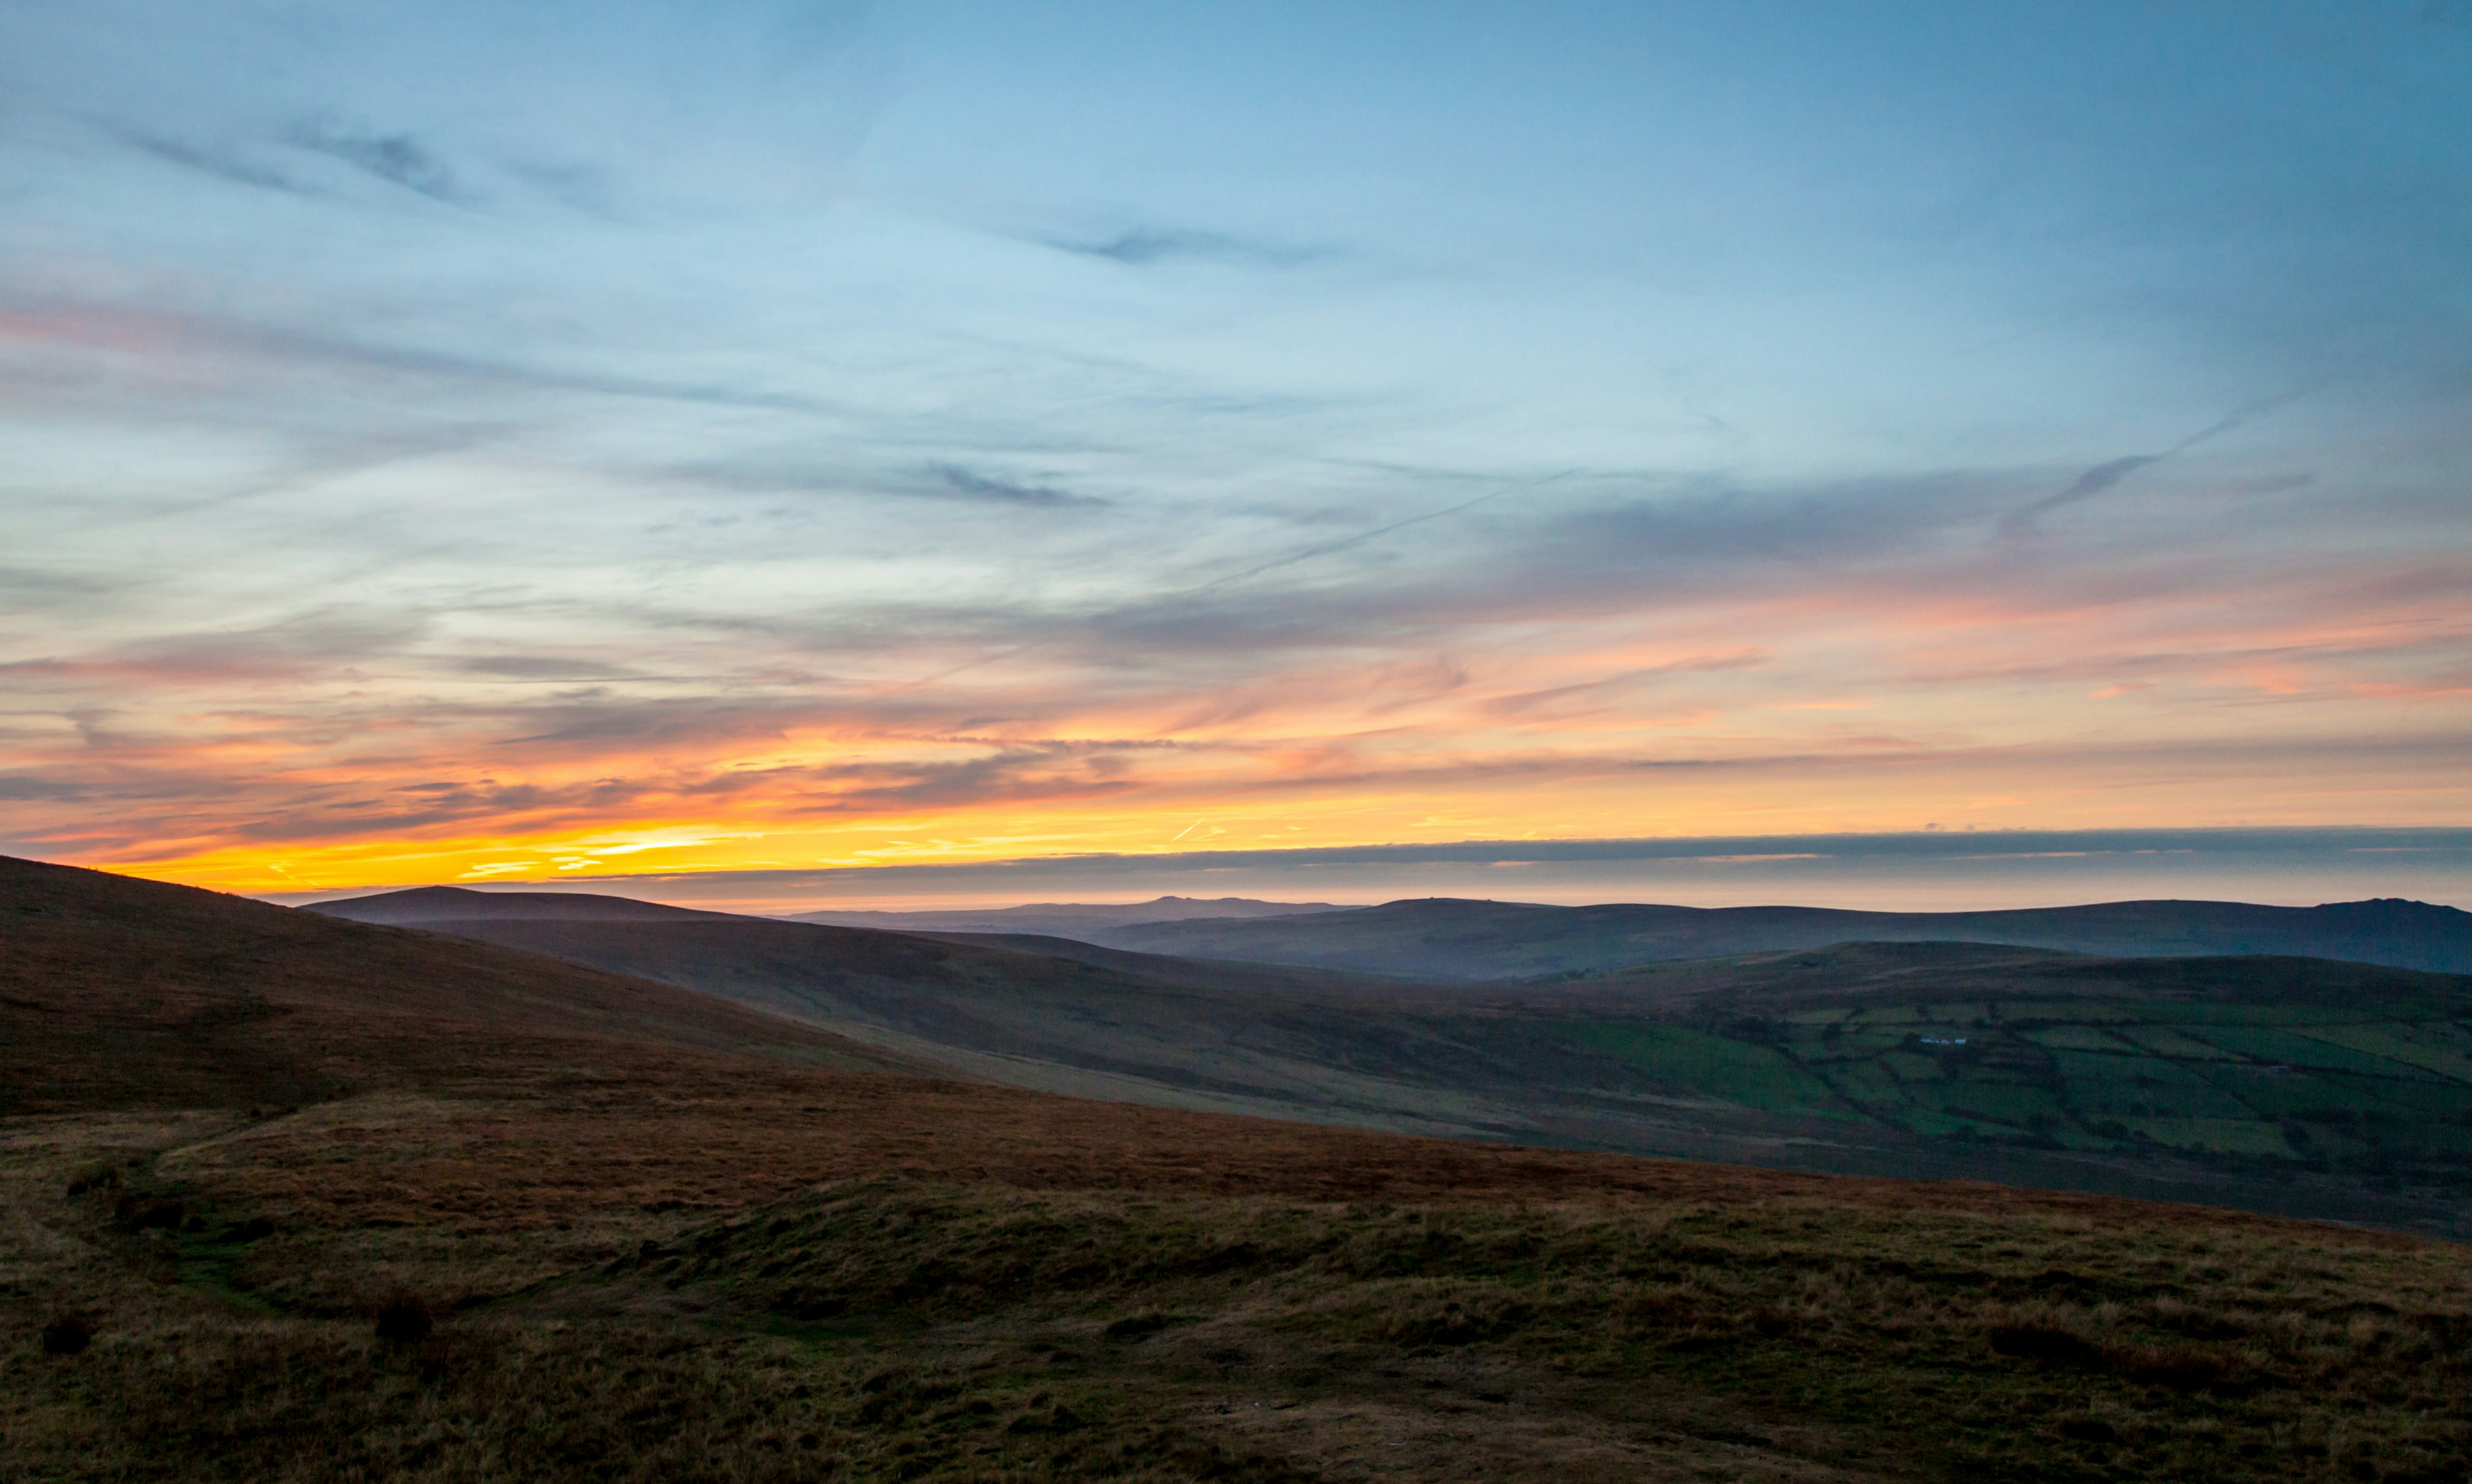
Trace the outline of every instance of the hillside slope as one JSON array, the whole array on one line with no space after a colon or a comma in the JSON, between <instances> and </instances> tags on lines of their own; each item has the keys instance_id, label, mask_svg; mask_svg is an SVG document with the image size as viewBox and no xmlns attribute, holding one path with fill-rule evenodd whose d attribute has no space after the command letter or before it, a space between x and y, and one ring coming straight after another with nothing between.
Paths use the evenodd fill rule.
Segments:
<instances>
[{"instance_id":1,"label":"hillside slope","mask_svg":"<svg viewBox=\"0 0 2472 1484\"><path fill-rule=\"evenodd\" d=\"M1843 942L1968 941L2108 956L2255 955L2311 956L2449 973L2472 972L2472 912L2389 898L2299 908L2211 902L2151 901L1971 913L1885 913L1788 907L1708 908L1634 904L1570 907L1430 898L1367 908L1268 919L1201 920L1125 926L1085 934L1100 944L1145 953L1287 964L1424 979L1474 981L1609 969L1649 962L1814 949Z\"/></svg>"},{"instance_id":2,"label":"hillside slope","mask_svg":"<svg viewBox=\"0 0 2472 1484\"><path fill-rule=\"evenodd\" d=\"M1527 1126L1518 1113L1461 1088L1436 1087L1430 1070L1464 1058L1450 1045L1406 1051L1381 1017L1399 990L1385 979L1156 958L1031 937L933 937L749 918L696 923L493 919L430 924L430 929L695 989L875 1039L881 1045L1002 1082L1053 1092L1450 1135L1504 1136Z\"/></svg>"},{"instance_id":3,"label":"hillside slope","mask_svg":"<svg viewBox=\"0 0 2472 1484\"><path fill-rule=\"evenodd\" d=\"M408 1087L469 1081L509 1064L547 1056L589 1060L613 1045L708 1053L751 1053L819 1066L885 1069L918 1065L807 1025L663 982L633 978L440 934L353 923L195 889L0 857L0 1115L103 1107L305 1103L373 1086Z\"/></svg>"},{"instance_id":4,"label":"hillside slope","mask_svg":"<svg viewBox=\"0 0 2472 1484\"><path fill-rule=\"evenodd\" d=\"M2454 1027L2472 1008L2472 979L2320 959L2209 958L2105 959L1974 944L1862 944L1528 981L1426 985L1260 965L1168 959L1037 937L911 936L759 920L587 923L495 919L434 927L794 1013L996 1081L1046 1091L1377 1128L1857 1173L1940 1176L2213 1202L2437 1230L2472 1230L2472 1045Z\"/></svg>"}]
</instances>

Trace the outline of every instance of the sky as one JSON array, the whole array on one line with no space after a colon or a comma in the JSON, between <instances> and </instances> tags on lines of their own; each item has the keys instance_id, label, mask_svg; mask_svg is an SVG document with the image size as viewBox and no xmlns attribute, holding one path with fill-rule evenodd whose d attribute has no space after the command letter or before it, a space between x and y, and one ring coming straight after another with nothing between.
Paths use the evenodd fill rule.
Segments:
<instances>
[{"instance_id":1,"label":"sky","mask_svg":"<svg viewBox=\"0 0 2472 1484\"><path fill-rule=\"evenodd\" d=\"M1875 891L1961 905L1972 868L1898 869L1899 851L1756 851L1742 841L1985 834L2192 861L2135 881L2291 899L2472 892L2472 0L2195 3L883 4L0 0L0 851L273 896L429 883L689 882L775 903L1171 888L1241 857L1252 895L1312 895L1343 860L1354 897L1468 885L1462 842L1717 841L1695 856L1645 845L1604 859L1863 858ZM1673 881L1647 868L1528 881L1540 901ZM1853 891L1771 872L1741 891Z\"/></svg>"}]
</instances>

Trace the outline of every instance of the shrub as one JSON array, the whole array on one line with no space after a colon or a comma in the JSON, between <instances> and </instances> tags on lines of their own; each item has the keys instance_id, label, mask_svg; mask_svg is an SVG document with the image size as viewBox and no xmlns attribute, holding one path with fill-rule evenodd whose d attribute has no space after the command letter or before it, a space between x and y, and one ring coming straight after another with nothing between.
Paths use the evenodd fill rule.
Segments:
<instances>
[{"instance_id":1,"label":"shrub","mask_svg":"<svg viewBox=\"0 0 2472 1484\"><path fill-rule=\"evenodd\" d=\"M387 1300L377 1312L375 1330L378 1338L389 1343L408 1344L421 1342L433 1332L434 1323L428 1306L417 1296L400 1291Z\"/></svg>"},{"instance_id":2,"label":"shrub","mask_svg":"<svg viewBox=\"0 0 2472 1484\"><path fill-rule=\"evenodd\" d=\"M82 1316L64 1315L53 1320L42 1331L42 1344L45 1354L53 1355L74 1355L87 1349L92 1339L92 1325Z\"/></svg>"}]
</instances>

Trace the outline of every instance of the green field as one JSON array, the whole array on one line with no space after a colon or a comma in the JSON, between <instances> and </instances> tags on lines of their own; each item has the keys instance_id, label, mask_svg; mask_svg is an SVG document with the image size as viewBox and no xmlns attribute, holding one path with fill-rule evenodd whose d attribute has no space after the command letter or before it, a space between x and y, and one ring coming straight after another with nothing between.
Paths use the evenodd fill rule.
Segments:
<instances>
[{"instance_id":1,"label":"green field","mask_svg":"<svg viewBox=\"0 0 2472 1484\"><path fill-rule=\"evenodd\" d=\"M2074 967L2056 957L2029 964L1916 966L1909 950L1893 990L1860 972L1867 945L1824 954L1635 973L1625 984L1686 992L1630 1001L1666 1025L1598 1018L1569 1020L1555 1028L1572 1050L1614 1055L1677 1092L1772 1113L1866 1119L1911 1134L2036 1147L2274 1161L2299 1168L2452 1170L2472 1158L2472 980L2329 964L2296 971L2289 960L2217 960L2210 979L2185 966L2077 983L2062 997L2040 989ZM2093 960L2073 968L2086 981Z\"/></svg>"},{"instance_id":2,"label":"green field","mask_svg":"<svg viewBox=\"0 0 2472 1484\"><path fill-rule=\"evenodd\" d=\"M1852 1117L1830 1083L1773 1049L1679 1026L1653 1025L1598 1025L1575 1027L1574 1035L1591 1048L1618 1057L1658 1079L1715 1099L1776 1113Z\"/></svg>"}]
</instances>

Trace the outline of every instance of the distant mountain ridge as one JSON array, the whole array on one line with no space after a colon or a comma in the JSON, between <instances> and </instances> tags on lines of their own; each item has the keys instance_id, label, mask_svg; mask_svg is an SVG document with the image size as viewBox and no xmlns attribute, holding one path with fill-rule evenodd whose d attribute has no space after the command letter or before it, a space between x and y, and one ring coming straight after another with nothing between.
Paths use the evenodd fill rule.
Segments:
<instances>
[{"instance_id":1,"label":"distant mountain ridge","mask_svg":"<svg viewBox=\"0 0 2472 1484\"><path fill-rule=\"evenodd\" d=\"M1200 918L1241 920L1349 910L1338 905L1319 903L1279 903L1241 898L1197 899L1170 895L1135 904L1040 903L1006 908L906 911L861 911L827 909L793 915L789 920L833 926L868 928L913 932L1024 933L1074 937L1121 926Z\"/></svg>"},{"instance_id":2,"label":"distant mountain ridge","mask_svg":"<svg viewBox=\"0 0 2472 1484\"><path fill-rule=\"evenodd\" d=\"M1893 913L1796 907L1695 907L1642 903L1570 907L1443 898L1403 900L1369 907L1165 896L1140 904L1034 904L1011 908L941 912L813 912L790 922L901 932L983 937L988 947L1030 947L998 940L1030 934L1131 953L1461 983L1612 971L1648 963L1817 949L1848 942L1966 942L2118 957L2275 955L2317 957L2443 973L2472 973L2472 912L2392 897L2295 908L2225 902L2157 900L1975 912ZM316 904L307 910L367 923L422 926L486 922L775 921L588 893L495 891L432 886Z\"/></svg>"},{"instance_id":3,"label":"distant mountain ridge","mask_svg":"<svg viewBox=\"0 0 2472 1484\"><path fill-rule=\"evenodd\" d=\"M2122 957L2270 954L2318 957L2444 973L2472 972L2472 912L2396 898L2290 908L2235 903L2161 900L1979 912L1890 913L1791 907L1711 908L1650 905L1557 907L1449 899L1419 899L1369 907L1270 919L1208 919L1128 925L1085 934L1103 946L1166 955L1227 959L1461 982L1596 972L1653 962L1814 949L1845 942L1961 941Z\"/></svg>"}]
</instances>

